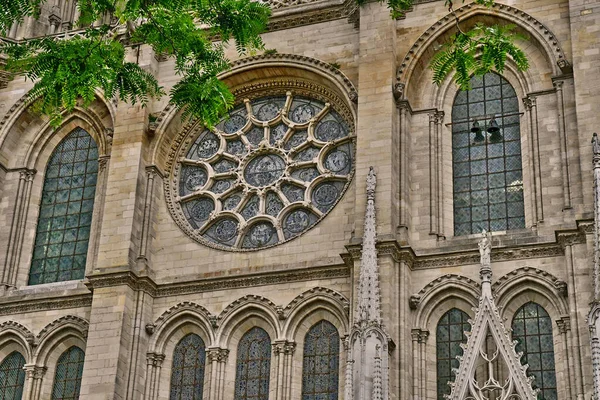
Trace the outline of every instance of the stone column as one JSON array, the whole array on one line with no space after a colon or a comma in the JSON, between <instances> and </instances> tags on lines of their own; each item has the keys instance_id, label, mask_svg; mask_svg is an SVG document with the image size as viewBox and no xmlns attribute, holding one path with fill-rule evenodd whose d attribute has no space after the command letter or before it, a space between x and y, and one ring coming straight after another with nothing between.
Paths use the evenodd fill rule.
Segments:
<instances>
[{"instance_id":1,"label":"stone column","mask_svg":"<svg viewBox=\"0 0 600 400\"><path fill-rule=\"evenodd\" d=\"M437 174L436 151L435 141L436 139L436 112L432 112L428 114L429 120L429 193L429 215L430 224L429 235L436 235L438 226L437 225L437 204L438 206L437 197L437 188L438 190L436 179Z\"/></svg>"},{"instance_id":2,"label":"stone column","mask_svg":"<svg viewBox=\"0 0 600 400\"><path fill-rule=\"evenodd\" d=\"M230 350L216 347L207 349L207 359L210 364L210 374L208 396L208 400L220 400L224 399L224 392L225 370Z\"/></svg>"},{"instance_id":3,"label":"stone column","mask_svg":"<svg viewBox=\"0 0 600 400\"><path fill-rule=\"evenodd\" d=\"M571 399L573 395L572 392L575 387L573 366L572 365L572 359L569 349L570 319L567 315L567 317L563 317L557 320L556 321L561 338L562 345L560 351L561 354L564 355L564 359L563 368L565 372L566 378L565 382L567 398Z\"/></svg>"},{"instance_id":4,"label":"stone column","mask_svg":"<svg viewBox=\"0 0 600 400\"><path fill-rule=\"evenodd\" d=\"M165 355L157 353L147 353L146 383L144 393L144 400L157 400L159 385L160 373L163 362L165 358Z\"/></svg>"},{"instance_id":5,"label":"stone column","mask_svg":"<svg viewBox=\"0 0 600 400\"><path fill-rule=\"evenodd\" d=\"M570 169L568 153L569 146L568 135L566 128L564 109L564 104L563 87L564 81L560 80L554 80L553 84L556 90L557 112L557 121L559 137L561 157L561 170L563 186L563 209L568 209L572 208L571 201L571 188Z\"/></svg>"},{"instance_id":6,"label":"stone column","mask_svg":"<svg viewBox=\"0 0 600 400\"><path fill-rule=\"evenodd\" d=\"M541 170L539 156L540 152L539 147L538 120L536 100L535 96L527 96L523 101L528 118L529 126L528 148L529 158L529 164L532 188L531 199L532 197L532 222L533 226L537 226L539 222L543 222L544 217L543 212L543 201L541 175Z\"/></svg>"},{"instance_id":7,"label":"stone column","mask_svg":"<svg viewBox=\"0 0 600 400\"><path fill-rule=\"evenodd\" d=\"M291 390L292 362L292 358L296 345L296 343L285 340L278 340L273 343L273 348L275 363L276 379L275 400L291 400Z\"/></svg>"},{"instance_id":8,"label":"stone column","mask_svg":"<svg viewBox=\"0 0 600 400\"><path fill-rule=\"evenodd\" d=\"M27 383L26 387L27 389L24 394L24 400L39 400L43 379L47 369L46 367L39 366L32 364L26 364L24 367L26 374Z\"/></svg>"},{"instance_id":9,"label":"stone column","mask_svg":"<svg viewBox=\"0 0 600 400\"><path fill-rule=\"evenodd\" d=\"M436 111L435 116L436 123L435 130L435 156L436 162L435 166L436 196L437 200L436 211L437 229L436 233L439 239L445 239L444 230L444 223L443 204L444 200L443 195L444 181L442 178L443 162L442 158L443 152L442 140L443 136L443 122L445 113L442 111Z\"/></svg>"}]
</instances>

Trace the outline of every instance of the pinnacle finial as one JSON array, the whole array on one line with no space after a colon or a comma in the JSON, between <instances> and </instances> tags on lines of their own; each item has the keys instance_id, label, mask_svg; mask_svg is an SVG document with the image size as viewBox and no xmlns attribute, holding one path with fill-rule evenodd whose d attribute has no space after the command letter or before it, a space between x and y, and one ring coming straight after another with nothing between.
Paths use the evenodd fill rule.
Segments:
<instances>
[{"instance_id":1,"label":"pinnacle finial","mask_svg":"<svg viewBox=\"0 0 600 400\"><path fill-rule=\"evenodd\" d=\"M592 141L593 151L594 155L600 155L600 141L598 138L598 137L597 133L593 133Z\"/></svg>"},{"instance_id":2,"label":"pinnacle finial","mask_svg":"<svg viewBox=\"0 0 600 400\"><path fill-rule=\"evenodd\" d=\"M366 181L367 200L374 200L375 195L376 179L376 173L373 166L370 166Z\"/></svg>"}]
</instances>

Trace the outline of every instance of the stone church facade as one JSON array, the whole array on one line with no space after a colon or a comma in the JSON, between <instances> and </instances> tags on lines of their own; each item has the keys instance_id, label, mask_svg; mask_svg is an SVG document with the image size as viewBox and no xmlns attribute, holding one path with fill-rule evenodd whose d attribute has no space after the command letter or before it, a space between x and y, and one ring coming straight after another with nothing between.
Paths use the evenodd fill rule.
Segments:
<instances>
[{"instance_id":1,"label":"stone church facade","mask_svg":"<svg viewBox=\"0 0 600 400\"><path fill-rule=\"evenodd\" d=\"M539 399L595 399L594 380L600 381L598 258L596 225L600 212L594 189L600 177L600 145L590 140L600 121L595 106L600 100L600 3L577 0L516 0L486 8L470 3L456 5L465 28L480 22L513 23L528 39L521 44L532 65L521 73L509 59L505 72L472 79L472 90L459 93L451 77L438 86L432 85L431 57L454 32L454 21L441 1L419 1L403 19L393 20L384 5L370 2L358 9L352 0L268 0L274 12L264 40L268 52L241 58L228 49L235 62L221 77L236 96L236 106L214 131L182 119L165 97L144 108L104 98L100 92L90 108L77 107L56 130L24 99L32 84L19 76L0 75L0 397L10 399L295 399L443 399L450 391L459 362L477 306L488 300L499 316L493 318L522 352ZM27 20L10 30L8 41L47 34L74 35L76 11L72 0L58 0L36 20ZM154 74L167 90L178 81L173 62L137 44L128 55ZM491 231L491 281L479 278L485 263L478 248L483 230ZM490 368L503 380L513 376L514 364ZM475 377L490 376L480 362Z\"/></svg>"}]
</instances>

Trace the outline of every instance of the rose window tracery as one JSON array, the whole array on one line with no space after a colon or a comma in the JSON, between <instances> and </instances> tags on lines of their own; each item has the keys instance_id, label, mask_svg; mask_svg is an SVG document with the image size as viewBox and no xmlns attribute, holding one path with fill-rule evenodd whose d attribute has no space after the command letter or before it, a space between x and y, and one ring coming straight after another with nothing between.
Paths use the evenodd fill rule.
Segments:
<instances>
[{"instance_id":1,"label":"rose window tracery","mask_svg":"<svg viewBox=\"0 0 600 400\"><path fill-rule=\"evenodd\" d=\"M329 212L341 197L351 180L353 172L354 138L349 124L333 106L323 101L294 95L289 92L285 95L246 100L211 130L196 126L187 135L188 140L181 149L174 166L174 212L181 212L184 218L176 218L180 225L197 240L215 247L234 250L253 250L275 245L293 238L308 230Z\"/></svg>"}]
</instances>

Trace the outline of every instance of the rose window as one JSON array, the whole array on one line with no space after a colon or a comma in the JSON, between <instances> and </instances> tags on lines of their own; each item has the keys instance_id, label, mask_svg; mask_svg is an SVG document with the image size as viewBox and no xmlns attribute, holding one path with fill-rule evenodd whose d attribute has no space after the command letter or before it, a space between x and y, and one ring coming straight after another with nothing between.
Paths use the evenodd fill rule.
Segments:
<instances>
[{"instance_id":1,"label":"rose window","mask_svg":"<svg viewBox=\"0 0 600 400\"><path fill-rule=\"evenodd\" d=\"M246 102L236 108L213 129L192 129L181 151L175 169L177 190L173 203L185 218L176 218L182 227L196 239L215 247L228 249L249 250L275 245L298 236L313 226L330 211L340 198L350 182L353 172L354 140L349 123L329 104L289 93L285 96L268 97Z\"/></svg>"}]
</instances>

